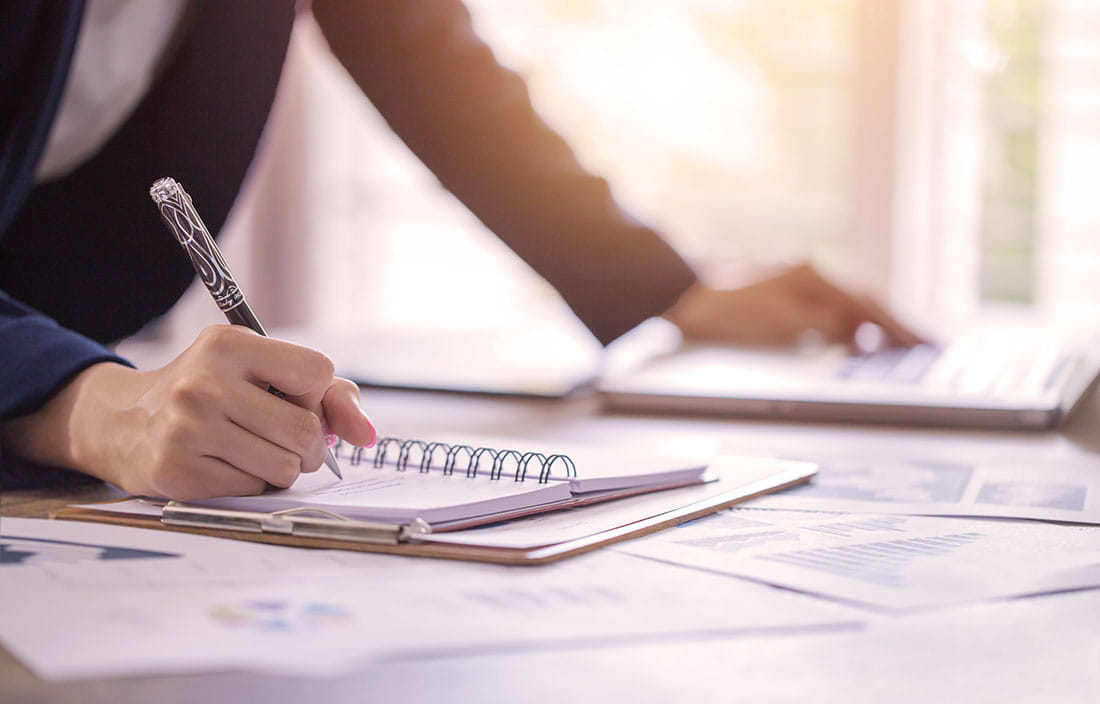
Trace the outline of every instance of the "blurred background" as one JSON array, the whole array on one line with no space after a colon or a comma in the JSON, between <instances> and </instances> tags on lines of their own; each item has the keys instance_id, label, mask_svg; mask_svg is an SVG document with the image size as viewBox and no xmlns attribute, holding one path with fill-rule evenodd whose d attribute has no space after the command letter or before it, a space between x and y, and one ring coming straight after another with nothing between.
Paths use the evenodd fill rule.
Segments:
<instances>
[{"instance_id":1,"label":"blurred background","mask_svg":"<svg viewBox=\"0 0 1100 704\"><path fill-rule=\"evenodd\" d=\"M846 284L873 293L915 324L938 330L966 324L982 315L1037 316L1068 326L1098 327L1100 311L1100 4L1087 0L468 0L479 31L504 63L525 77L540 113L571 142L583 164L609 179L624 207L660 230L701 270L737 275L751 266L807 259ZM226 255L268 326L471 328L562 312L557 296L448 195L393 135L328 52L316 27L307 16L299 21L266 146L224 236ZM200 290L164 328L193 336L197 318L220 322Z\"/></svg>"}]
</instances>

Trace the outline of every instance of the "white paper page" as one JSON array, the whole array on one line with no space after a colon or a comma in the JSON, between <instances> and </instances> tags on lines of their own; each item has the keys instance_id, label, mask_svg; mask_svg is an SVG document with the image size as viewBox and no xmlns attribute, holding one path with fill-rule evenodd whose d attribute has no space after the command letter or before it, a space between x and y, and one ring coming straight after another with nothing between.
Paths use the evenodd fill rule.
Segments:
<instances>
[{"instance_id":1,"label":"white paper page","mask_svg":"<svg viewBox=\"0 0 1100 704\"><path fill-rule=\"evenodd\" d=\"M695 502L740 488L747 493L754 493L788 481L811 470L806 463L731 456L717 457L710 471L719 481L662 491L573 509L550 512L479 528L421 536L417 540L497 547L531 548L559 543L592 535L681 508Z\"/></svg>"},{"instance_id":2,"label":"white paper page","mask_svg":"<svg viewBox=\"0 0 1100 704\"><path fill-rule=\"evenodd\" d=\"M933 460L895 460L871 457L860 458L818 457L819 471L810 484L762 500L757 506L770 508L831 511L1022 518L1100 524L1100 463L1093 465L1063 463L1040 465L1007 459L974 463L962 463Z\"/></svg>"},{"instance_id":3,"label":"white paper page","mask_svg":"<svg viewBox=\"0 0 1100 704\"><path fill-rule=\"evenodd\" d=\"M492 479L487 476L468 477L458 474L446 475L440 472L422 472L412 469L401 471L386 466L378 468L365 464L344 467L343 481L324 470L302 475L290 489L269 492L258 496L217 498L192 503L220 508L270 512L303 506L325 508L346 517L364 520L407 522L419 517L431 523L487 515L571 499L568 487L550 483L541 484L535 479L518 482L508 478Z\"/></svg>"},{"instance_id":4,"label":"white paper page","mask_svg":"<svg viewBox=\"0 0 1100 704\"><path fill-rule=\"evenodd\" d=\"M359 463L373 463L377 452L382 452L386 463L402 462L409 469L449 470L463 475L474 465L479 476L493 471L494 459L493 454L484 454L476 458L472 456L480 447L502 452L498 467L503 477L512 478L525 471L526 479L538 479L544 462L548 469L547 478L556 481L569 481L572 492L582 492L693 481L702 475L715 455L717 443L704 443L687 451L682 448L672 451L658 443L639 447L631 444L613 445L594 445L478 435L454 437L442 433L420 438L394 440L386 446L363 450L359 456ZM355 451L342 446L337 455L352 461ZM569 463L558 456L569 457L577 476L569 477ZM528 453L539 453L528 460L523 459ZM450 448L466 448L455 451L448 457Z\"/></svg>"},{"instance_id":5,"label":"white paper page","mask_svg":"<svg viewBox=\"0 0 1100 704\"><path fill-rule=\"evenodd\" d=\"M855 627L860 619L853 610L767 587L604 552L537 568L464 563L340 551L306 550L88 523L5 518L2 526L6 560L0 568L0 642L41 677L57 679L249 668L306 674L334 674L373 660L481 652L512 652L521 648L611 644L674 637L736 637L755 633ZM57 556L57 542L78 543L67 556ZM125 554L126 550L157 554Z\"/></svg>"},{"instance_id":6,"label":"white paper page","mask_svg":"<svg viewBox=\"0 0 1100 704\"><path fill-rule=\"evenodd\" d=\"M820 513L745 508L733 509L611 548L632 554L755 579L803 591L880 608L902 610L1082 588L1100 587L1100 528L998 520Z\"/></svg>"},{"instance_id":7,"label":"white paper page","mask_svg":"<svg viewBox=\"0 0 1100 704\"><path fill-rule=\"evenodd\" d=\"M378 701L446 702L460 692L464 701L561 703L574 701L643 704L737 702L788 704L1096 704L1100 698L1100 590L1038 598L1002 601L904 616L873 616L865 629L750 638L668 642L549 652L517 651L433 661L389 662L355 677Z\"/></svg>"}]
</instances>

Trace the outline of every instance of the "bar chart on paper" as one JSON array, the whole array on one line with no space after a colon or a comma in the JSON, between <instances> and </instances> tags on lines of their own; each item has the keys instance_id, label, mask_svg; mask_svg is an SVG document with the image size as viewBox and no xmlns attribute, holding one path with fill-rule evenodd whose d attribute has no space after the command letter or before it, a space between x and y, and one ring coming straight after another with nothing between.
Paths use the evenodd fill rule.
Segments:
<instances>
[{"instance_id":1,"label":"bar chart on paper","mask_svg":"<svg viewBox=\"0 0 1100 704\"><path fill-rule=\"evenodd\" d=\"M123 560L157 558L174 558L180 555L166 552L77 542L6 535L0 538L0 564L16 564L25 565L49 563L72 563L90 560Z\"/></svg>"},{"instance_id":2,"label":"bar chart on paper","mask_svg":"<svg viewBox=\"0 0 1100 704\"><path fill-rule=\"evenodd\" d=\"M1010 596L1100 586L1100 548L1089 526L1054 526L1038 522L886 515L870 515L740 508L721 513L615 548L635 555L757 580L793 589L887 610L904 610Z\"/></svg>"},{"instance_id":3,"label":"bar chart on paper","mask_svg":"<svg viewBox=\"0 0 1100 704\"><path fill-rule=\"evenodd\" d=\"M827 477L818 477L814 484L793 490L797 493L812 493L817 497L883 502L958 502L962 499L974 473L974 466L960 463L902 461L892 460L835 458L822 461L819 471L826 471Z\"/></svg>"},{"instance_id":4,"label":"bar chart on paper","mask_svg":"<svg viewBox=\"0 0 1100 704\"><path fill-rule=\"evenodd\" d=\"M964 463L927 460L904 460L866 457L813 457L820 467L812 483L761 499L753 505L763 508L864 512L915 515L1004 517L1100 524L1100 477L1093 466L1066 464L1055 466L1035 466L1010 458Z\"/></svg>"},{"instance_id":5,"label":"bar chart on paper","mask_svg":"<svg viewBox=\"0 0 1100 704\"><path fill-rule=\"evenodd\" d=\"M165 559L85 559L67 564L22 562L0 566L0 641L41 678L70 679L232 669L275 671L282 675L328 675L360 669L365 662L538 648L669 639L757 636L765 632L850 630L860 622L850 609L747 582L732 584L724 576L702 574L607 551L537 568L398 558L379 554L295 548L109 525L5 518L0 542L10 543L19 534L25 542L62 542L75 535L90 547L164 553Z\"/></svg>"},{"instance_id":6,"label":"bar chart on paper","mask_svg":"<svg viewBox=\"0 0 1100 704\"><path fill-rule=\"evenodd\" d=\"M948 554L979 539L982 534L973 532L929 537L846 545L836 547L801 550L764 555L760 559L841 576L875 584L894 587L904 586L906 582L905 568L917 559Z\"/></svg>"}]
</instances>

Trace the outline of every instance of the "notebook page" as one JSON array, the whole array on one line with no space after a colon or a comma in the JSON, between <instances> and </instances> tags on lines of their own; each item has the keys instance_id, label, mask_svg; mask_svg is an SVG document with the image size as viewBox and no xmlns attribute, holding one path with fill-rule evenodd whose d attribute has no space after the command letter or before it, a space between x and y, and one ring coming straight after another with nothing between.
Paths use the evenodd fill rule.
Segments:
<instances>
[{"instance_id":1,"label":"notebook page","mask_svg":"<svg viewBox=\"0 0 1100 704\"><path fill-rule=\"evenodd\" d=\"M224 497L193 503L223 509L268 512L303 507L325 509L350 519L406 523L418 517L430 523L485 516L563 501L572 498L568 486L558 483L538 483L537 479L518 482L511 478L491 479L486 475L467 477L463 474L423 473L414 469L399 471L391 467L376 468L368 464L345 466L343 482L324 471L303 474L291 488L248 497Z\"/></svg>"},{"instance_id":2,"label":"notebook page","mask_svg":"<svg viewBox=\"0 0 1100 704\"><path fill-rule=\"evenodd\" d=\"M575 446L567 449L566 454L574 460L577 472L577 477L565 477L556 465L548 478L552 481L568 481L572 493L581 493L626 488L701 481L709 466L710 452L675 455L652 451L634 450L622 452L601 448Z\"/></svg>"},{"instance_id":3,"label":"notebook page","mask_svg":"<svg viewBox=\"0 0 1100 704\"><path fill-rule=\"evenodd\" d=\"M573 493L577 493L674 484L685 484L701 481L714 454L714 446L707 444L689 451L671 452L667 448L623 447L607 447L575 443L482 436L467 437L463 440L448 439L444 436L444 440L426 438L409 445L403 453L401 443L413 443L417 440L395 440L385 451L385 465L404 464L408 471L430 469L433 473L448 470L464 476L472 461L471 453L480 448L489 448L501 453L498 466L502 478L513 479L521 469L522 459L527 453L539 453L525 465L527 481L538 480L545 462L548 469L547 479L552 482L567 483ZM477 476L491 473L494 463L494 455L484 454L477 459ZM367 450L360 461L366 465L374 462L375 450ZM447 448L466 448L453 454L448 465ZM576 476L569 476L569 462L559 456L568 457L576 471ZM426 448L431 452L430 462L423 461Z\"/></svg>"}]
</instances>

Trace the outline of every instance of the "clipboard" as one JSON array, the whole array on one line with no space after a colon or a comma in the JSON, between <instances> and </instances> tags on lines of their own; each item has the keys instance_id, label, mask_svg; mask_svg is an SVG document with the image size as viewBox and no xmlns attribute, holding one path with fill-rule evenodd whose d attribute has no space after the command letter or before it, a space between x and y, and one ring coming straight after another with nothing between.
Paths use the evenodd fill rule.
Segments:
<instances>
[{"instance_id":1,"label":"clipboard","mask_svg":"<svg viewBox=\"0 0 1100 704\"><path fill-rule=\"evenodd\" d=\"M430 526L420 520L401 525L350 520L330 512L313 509L297 509L267 514L167 504L161 517L111 512L111 504L129 500L124 499L96 504L91 507L71 506L50 512L51 519L87 521L154 529L171 530L217 537L299 547L350 550L515 565L540 565L591 551L622 541L639 537L720 511L762 495L802 484L810 480L818 468L811 462L767 459L774 471L752 481L739 483L719 471L717 481L705 486L704 495L659 512L639 512L636 518L617 526L582 535L564 537L560 541L528 547L510 547L464 543L451 537L449 542L434 542ZM631 497L608 502L628 507L627 502L647 497ZM583 506L570 511L587 511Z\"/></svg>"}]
</instances>

